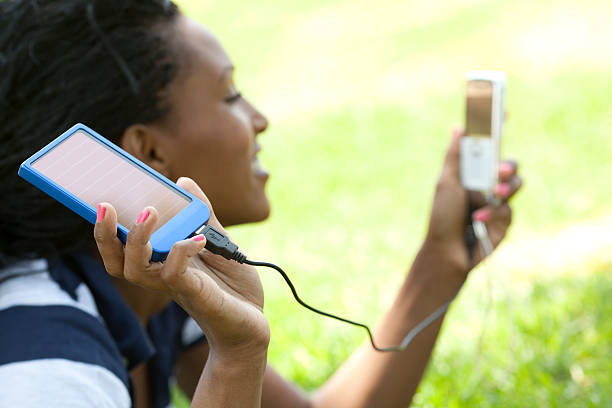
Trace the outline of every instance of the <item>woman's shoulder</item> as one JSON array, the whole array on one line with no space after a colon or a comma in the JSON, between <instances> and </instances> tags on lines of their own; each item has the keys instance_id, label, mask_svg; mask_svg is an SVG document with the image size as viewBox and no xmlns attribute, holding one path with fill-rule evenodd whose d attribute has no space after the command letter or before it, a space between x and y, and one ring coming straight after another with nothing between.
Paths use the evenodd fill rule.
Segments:
<instances>
[{"instance_id":1,"label":"woman's shoulder","mask_svg":"<svg viewBox=\"0 0 612 408\"><path fill-rule=\"evenodd\" d=\"M100 318L97 307L90 289L82 282L78 283L72 293L61 286L55 278L51 276L47 259L36 259L34 260L23 260L4 268L0 270L0 312L16 308L21 312L27 311L29 307L39 311L46 307L57 307L74 308L94 318Z\"/></svg>"},{"instance_id":2,"label":"woman's shoulder","mask_svg":"<svg viewBox=\"0 0 612 408\"><path fill-rule=\"evenodd\" d=\"M0 270L0 325L4 334L0 337L0 406L51 406L48 401L57 401L64 406L73 399L83 406L130 406L127 371L113 339L100 315L90 288L83 282L76 279L70 291L53 276L45 259L18 262Z\"/></svg>"}]
</instances>

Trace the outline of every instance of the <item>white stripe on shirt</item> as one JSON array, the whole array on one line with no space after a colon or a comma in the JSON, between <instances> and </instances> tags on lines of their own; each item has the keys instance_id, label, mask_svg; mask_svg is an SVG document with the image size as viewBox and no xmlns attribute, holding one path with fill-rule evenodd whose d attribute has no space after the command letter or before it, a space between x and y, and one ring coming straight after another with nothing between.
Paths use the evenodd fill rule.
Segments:
<instances>
[{"instance_id":1,"label":"white stripe on shirt","mask_svg":"<svg viewBox=\"0 0 612 408\"><path fill-rule=\"evenodd\" d=\"M4 281L0 286L0 310L4 310L15 306L71 306L79 309L99 319L99 313L96 306L95 301L88 287L83 282L76 288L77 300L72 299L51 277L47 271L40 272L13 277Z\"/></svg>"},{"instance_id":2,"label":"white stripe on shirt","mask_svg":"<svg viewBox=\"0 0 612 408\"><path fill-rule=\"evenodd\" d=\"M192 317L188 317L185 321L182 330L181 342L183 346L189 346L204 336L204 335L200 327L197 323Z\"/></svg>"},{"instance_id":3,"label":"white stripe on shirt","mask_svg":"<svg viewBox=\"0 0 612 408\"><path fill-rule=\"evenodd\" d=\"M131 401L129 392L123 383L112 373L103 367L62 359L41 359L14 363L0 366L0 407L39 408L131 408Z\"/></svg>"}]
</instances>

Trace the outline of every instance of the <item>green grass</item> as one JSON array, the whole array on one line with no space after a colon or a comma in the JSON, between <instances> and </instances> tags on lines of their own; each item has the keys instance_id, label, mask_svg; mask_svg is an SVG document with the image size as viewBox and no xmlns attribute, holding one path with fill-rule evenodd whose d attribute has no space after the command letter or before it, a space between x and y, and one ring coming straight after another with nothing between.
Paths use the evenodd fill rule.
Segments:
<instances>
[{"instance_id":1,"label":"green grass","mask_svg":"<svg viewBox=\"0 0 612 408\"><path fill-rule=\"evenodd\" d=\"M612 294L612 269L608 266L589 276L535 281L524 294L512 293L512 303L504 297L494 302L487 325L478 329L475 336L445 336L447 332L460 331L457 327L472 319L477 310L466 306L471 302L464 300L451 312L435 357L414 402L415 407L443 406L450 407L518 407L535 406L558 407L599 407L612 405L612 379L609 374L611 369L612 337L612 305L608 300ZM479 349L474 346L480 333L484 333L483 347ZM479 365L475 363L479 355Z\"/></svg>"},{"instance_id":2,"label":"green grass","mask_svg":"<svg viewBox=\"0 0 612 408\"><path fill-rule=\"evenodd\" d=\"M596 268L592 275L532 282L520 292L502 293L491 305L488 319L482 319L487 301L472 289L463 293L450 311L432 362L413 403L414 407L526 407L534 406L557 407L602 407L612 405L612 378L609 374L612 369L612 318L612 304L608 301L612 296L612 265ZM348 340L333 343L327 354L318 355L316 364L308 363L308 346L295 346L282 360L293 362L281 366L290 373L292 378L307 388L314 388L324 380L357 343ZM310 339L317 339L309 328L300 330L302 337ZM482 347L477 345L482 335Z\"/></svg>"},{"instance_id":3,"label":"green grass","mask_svg":"<svg viewBox=\"0 0 612 408\"><path fill-rule=\"evenodd\" d=\"M271 128L261 137L263 162L272 172L268 190L273 207L272 217L262 224L233 228L232 235L252 257L276 262L287 270L303 298L319 307L374 324L386 309L423 237L431 196L449 138L450 124L463 122L463 75L472 68L504 69L509 75L507 106L510 114L503 146L505 155L518 158L526 186L514 202L515 222L509 240L517 241L527 234L543 234L611 210L609 180L612 169L612 103L612 37L605 16L612 15L612 4L604 0L582 1L483 0L430 2L340 0L283 2L264 0L256 2L183 0L184 10L210 27L218 35L237 67L237 86L271 118ZM611 404L609 372L610 324L604 320L612 284L604 272L586 270L577 277L531 282L527 292L517 290L525 285L507 278L516 307L512 317L502 301L493 305L478 374L474 376L476 337L453 345L453 339L465 332L462 321L480 327L482 301L470 281L451 311L427 376L416 398L414 406L582 406ZM310 314L295 304L281 279L273 271L261 270L266 294L265 312L273 329L269 360L279 371L308 390L323 383L364 338L362 332ZM576 364L584 371L585 381L577 384L568 372ZM516 356L511 356L506 345L512 332L516 342ZM513 359L512 372L506 365Z\"/></svg>"}]
</instances>

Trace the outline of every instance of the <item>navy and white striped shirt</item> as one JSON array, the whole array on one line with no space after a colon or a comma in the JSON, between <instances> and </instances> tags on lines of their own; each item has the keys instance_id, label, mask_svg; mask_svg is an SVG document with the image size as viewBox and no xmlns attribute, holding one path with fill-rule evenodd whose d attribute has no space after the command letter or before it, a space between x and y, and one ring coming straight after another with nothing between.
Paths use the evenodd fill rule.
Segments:
<instances>
[{"instance_id":1,"label":"navy and white striped shirt","mask_svg":"<svg viewBox=\"0 0 612 408\"><path fill-rule=\"evenodd\" d=\"M170 386L177 357L182 350L205 339L197 324L174 302L150 320L147 331L143 330L136 316L116 290L110 277L99 263L85 253L78 253L55 260L22 261L0 271L0 407L92 407L127 408L132 406L131 387L128 370L144 361L148 362L150 383L153 394L154 407L162 408L170 405Z\"/></svg>"}]
</instances>

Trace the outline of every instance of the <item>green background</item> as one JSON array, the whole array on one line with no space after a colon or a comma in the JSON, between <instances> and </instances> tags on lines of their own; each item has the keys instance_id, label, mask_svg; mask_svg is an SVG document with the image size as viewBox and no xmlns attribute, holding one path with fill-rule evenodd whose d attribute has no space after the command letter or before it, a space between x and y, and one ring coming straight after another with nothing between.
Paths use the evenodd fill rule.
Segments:
<instances>
[{"instance_id":1,"label":"green background","mask_svg":"<svg viewBox=\"0 0 612 408\"><path fill-rule=\"evenodd\" d=\"M518 158L526 186L514 202L514 224L507 241L490 261L474 272L450 311L427 374L412 405L417 406L612 406L612 308L612 246L605 233L612 224L611 179L612 173L612 103L612 4L608 1L528 0L411 0L210 1L180 0L183 11L212 29L227 50L236 67L237 88L270 119L271 127L260 137L262 162L272 172L268 190L273 214L265 223L232 228L232 236L251 257L280 264L289 274L303 298L321 308L374 325L388 307L424 235L432 194L453 124L463 122L465 72L474 69L499 69L508 73L508 121L502 150L505 156ZM282 374L310 391L325 381L365 338L362 331L317 316L297 306L277 272L261 269L266 294L265 312L272 329L270 361ZM577 233L559 244L559 237L569 228Z\"/></svg>"}]
</instances>

